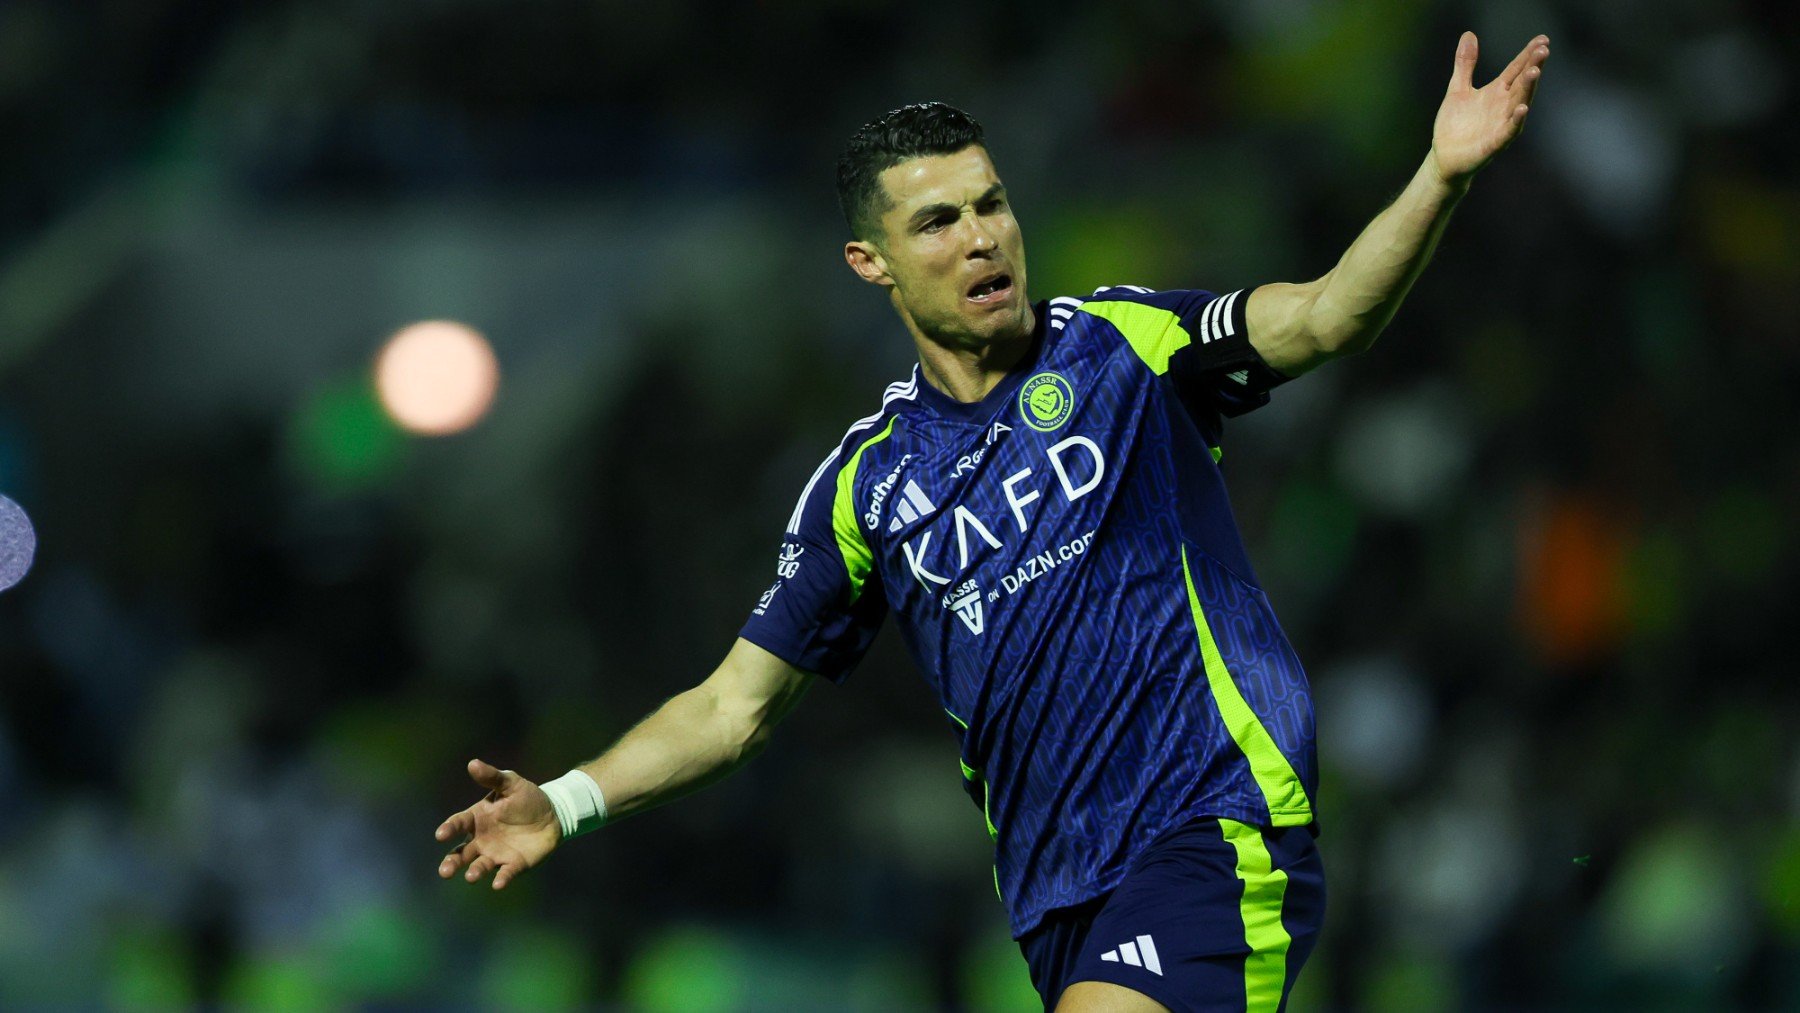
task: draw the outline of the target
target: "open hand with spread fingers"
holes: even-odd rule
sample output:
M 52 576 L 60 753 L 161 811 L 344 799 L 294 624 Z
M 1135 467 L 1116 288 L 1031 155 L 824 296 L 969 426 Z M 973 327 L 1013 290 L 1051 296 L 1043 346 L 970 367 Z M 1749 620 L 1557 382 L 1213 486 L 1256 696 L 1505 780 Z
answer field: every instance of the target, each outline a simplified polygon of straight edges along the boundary
M 452 816 L 437 828 L 435 836 L 441 842 L 467 838 L 441 860 L 437 873 L 446 880 L 464 869 L 464 878 L 472 884 L 493 871 L 492 889 L 501 889 L 523 872 L 541 863 L 557 846 L 563 833 L 550 799 L 539 786 L 510 770 L 500 770 L 478 759 L 469 761 L 468 772 L 477 784 L 489 790 L 486 796 L 474 805 Z
M 1473 32 L 1465 32 L 1458 41 L 1452 77 L 1434 123 L 1431 155 L 1440 176 L 1447 184 L 1461 185 L 1518 136 L 1522 129 L 1549 54 L 1549 38 L 1541 35 L 1533 39 L 1494 80 L 1477 89 L 1472 80 L 1478 54 L 1478 41 Z

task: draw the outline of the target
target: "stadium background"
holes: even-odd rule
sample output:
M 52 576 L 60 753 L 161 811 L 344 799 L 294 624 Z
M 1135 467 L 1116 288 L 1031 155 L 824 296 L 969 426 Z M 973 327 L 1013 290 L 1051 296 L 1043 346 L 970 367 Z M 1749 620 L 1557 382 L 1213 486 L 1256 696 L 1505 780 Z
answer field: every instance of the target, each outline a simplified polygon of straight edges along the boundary
M 0 485 L 32 515 L 41 539 L 35 569 L 0 599 L 0 1002 L 612 1006 L 647 1009 L 1030 1009 L 1030 993 L 990 885 L 983 821 L 960 790 L 953 740 L 890 629 L 846 689 L 817 686 L 764 755 L 722 786 L 587 838 L 502 895 L 436 879 L 435 822 L 475 797 L 461 764 L 474 754 L 544 779 L 595 752 L 662 699 L 706 675 L 769 580 L 783 520 L 812 466 L 911 359 L 887 304 L 842 267 L 831 168 L 842 141 L 863 120 L 904 101 L 943 98 L 983 118 L 1025 231 L 1036 297 L 1118 283 L 1225 288 L 1320 274 L 1422 158 L 1459 29 L 1481 33 L 1483 82 L 1536 31 L 1555 51 L 1527 134 L 1477 181 L 1424 280 L 1373 353 L 1320 370 L 1229 431 L 1225 465 L 1250 549 L 1317 690 L 1331 914 L 1295 1009 L 1800 1008 L 1800 709 L 1792 659 L 1800 442 L 1789 405 L 1800 347 L 1800 187 L 1794 171 L 1796 9 L 1774 3 L 1518 3 L 752 4 L 14 1 L 0 7 Z M 491 339 L 503 372 L 498 400 L 467 434 L 404 436 L 371 393 L 370 360 L 396 327 L 428 317 L 466 321 Z

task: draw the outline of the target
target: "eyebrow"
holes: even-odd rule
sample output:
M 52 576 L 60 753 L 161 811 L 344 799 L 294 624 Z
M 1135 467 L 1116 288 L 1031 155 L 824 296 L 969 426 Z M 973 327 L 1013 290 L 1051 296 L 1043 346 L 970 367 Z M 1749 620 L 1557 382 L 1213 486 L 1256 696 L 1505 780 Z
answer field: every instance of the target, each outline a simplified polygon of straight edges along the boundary
M 930 219 L 949 211 L 956 211 L 960 205 L 947 202 L 939 202 L 919 208 L 908 220 L 908 228 L 915 227 Z M 1002 183 L 996 182 L 974 200 L 976 204 L 984 203 L 996 197 L 1004 196 L 1006 190 Z

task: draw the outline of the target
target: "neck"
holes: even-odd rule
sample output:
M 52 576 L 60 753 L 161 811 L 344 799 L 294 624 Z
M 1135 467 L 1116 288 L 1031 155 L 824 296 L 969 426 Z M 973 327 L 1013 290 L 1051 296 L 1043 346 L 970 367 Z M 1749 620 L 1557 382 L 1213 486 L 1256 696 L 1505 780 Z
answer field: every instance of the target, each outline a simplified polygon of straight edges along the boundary
M 913 337 L 918 351 L 922 376 L 927 383 L 954 400 L 969 403 L 980 401 L 1029 353 L 1033 334 L 1032 325 L 978 346 L 959 345 L 933 337 L 922 330 L 910 316 L 902 312 L 902 316 Z M 1035 326 L 1035 315 L 1026 318 Z

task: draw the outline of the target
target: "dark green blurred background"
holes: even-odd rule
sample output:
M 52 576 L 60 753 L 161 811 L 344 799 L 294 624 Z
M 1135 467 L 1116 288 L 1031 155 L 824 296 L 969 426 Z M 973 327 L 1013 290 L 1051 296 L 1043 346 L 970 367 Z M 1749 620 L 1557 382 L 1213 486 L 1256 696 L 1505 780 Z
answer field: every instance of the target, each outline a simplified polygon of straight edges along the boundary
M 818 687 L 750 768 L 700 795 L 585 838 L 503 895 L 436 878 L 435 824 L 476 797 L 461 768 L 475 754 L 543 780 L 592 755 L 660 701 L 710 672 L 766 584 L 792 500 L 820 458 L 911 364 L 911 344 L 882 298 L 843 267 L 832 181 L 838 147 L 858 124 L 902 102 L 942 98 L 981 117 L 1023 225 L 1036 298 L 1118 283 L 1220 289 L 1320 275 L 1422 159 L 1459 30 L 1482 35 L 1481 82 L 1540 30 L 1555 50 L 1525 137 L 1476 180 L 1433 264 L 1375 351 L 1313 373 L 1229 429 L 1225 466 L 1253 558 L 1317 691 L 1330 914 L 1294 1009 L 1800 1009 L 1800 703 L 1795 660 L 1800 434 L 1792 422 L 1800 339 L 1800 182 L 1795 179 L 1797 9 L 1773 2 L 1153 2 L 1107 5 L 899 3 L 230 2 L 7 0 L 0 21 L 0 488 L 33 516 L 41 542 L 34 571 L 0 598 L 0 1003 L 613 1006 L 650 1010 L 1032 1008 L 1035 1002 L 991 887 L 984 822 L 961 791 L 953 737 L 890 630 L 846 688 Z M 433 440 L 401 434 L 372 395 L 370 361 L 394 328 L 425 317 L 464 320 L 490 337 L 503 370 L 498 401 L 471 432 Z

